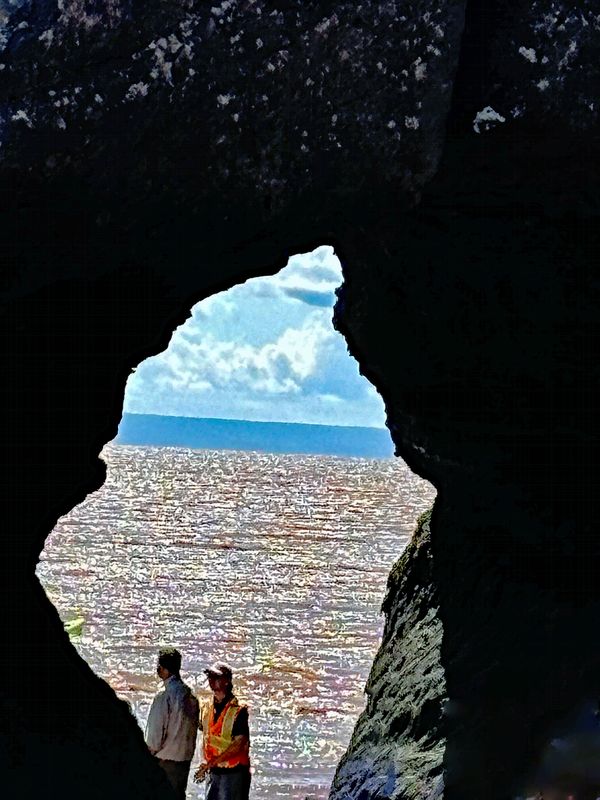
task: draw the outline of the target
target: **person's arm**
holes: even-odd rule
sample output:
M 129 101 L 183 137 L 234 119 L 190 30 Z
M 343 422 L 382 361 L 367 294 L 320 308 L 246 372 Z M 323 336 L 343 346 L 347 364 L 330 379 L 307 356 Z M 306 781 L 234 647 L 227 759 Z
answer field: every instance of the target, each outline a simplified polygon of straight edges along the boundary
M 205 779 L 208 767 L 204 758 L 203 751 L 203 744 L 201 747 L 201 752 L 202 752 L 200 764 L 194 774 L 194 781 L 198 783 Z M 202 709 L 202 705 L 200 705 L 199 712 L 198 729 L 204 736 L 202 721 L 203 714 Z
M 166 693 L 162 692 L 154 698 L 149 714 L 145 734 L 145 739 L 150 752 L 154 755 L 162 748 L 166 734 L 168 718 L 168 707 Z

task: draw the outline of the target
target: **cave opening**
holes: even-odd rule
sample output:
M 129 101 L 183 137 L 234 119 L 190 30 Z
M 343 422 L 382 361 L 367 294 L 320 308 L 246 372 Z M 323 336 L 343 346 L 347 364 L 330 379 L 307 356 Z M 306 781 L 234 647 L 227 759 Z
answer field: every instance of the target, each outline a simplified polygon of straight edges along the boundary
M 158 647 L 174 644 L 183 654 L 183 677 L 201 700 L 209 696 L 203 670 L 208 664 L 223 660 L 233 667 L 236 694 L 250 706 L 254 798 L 326 798 L 332 777 L 365 702 L 363 687 L 383 633 L 381 610 L 388 574 L 412 534 L 418 515 L 432 506 L 435 490 L 394 456 L 381 398 L 360 372 L 331 321 L 336 289 L 342 282 L 341 267 L 331 246 L 296 256 L 273 278 L 256 278 L 198 303 L 164 352 L 143 362 L 129 378 L 119 434 L 101 453 L 108 467 L 105 485 L 57 523 L 41 555 L 37 574 L 79 654 L 129 705 L 143 730 L 158 683 L 154 668 Z M 189 777 L 188 798 L 202 794 Z

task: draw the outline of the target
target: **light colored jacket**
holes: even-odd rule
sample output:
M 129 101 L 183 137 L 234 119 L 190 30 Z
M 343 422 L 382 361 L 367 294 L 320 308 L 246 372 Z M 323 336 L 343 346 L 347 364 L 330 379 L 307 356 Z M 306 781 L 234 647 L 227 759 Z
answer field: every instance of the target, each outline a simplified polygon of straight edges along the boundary
M 199 703 L 189 687 L 177 676 L 172 675 L 165 682 L 164 691 L 158 693 L 154 699 L 150 710 L 145 733 L 146 742 L 151 753 L 159 759 L 177 761 L 189 761 L 193 758 L 196 742 L 199 718 Z

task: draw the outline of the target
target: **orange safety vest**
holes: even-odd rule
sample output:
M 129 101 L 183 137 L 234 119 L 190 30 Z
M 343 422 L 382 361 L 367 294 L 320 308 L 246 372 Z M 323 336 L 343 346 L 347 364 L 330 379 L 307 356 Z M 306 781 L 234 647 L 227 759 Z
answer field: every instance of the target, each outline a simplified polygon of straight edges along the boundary
M 214 707 L 213 700 L 208 701 L 203 704 L 201 720 L 202 724 L 204 759 L 208 761 L 225 751 L 233 741 L 232 731 L 235 720 L 242 707 L 238 702 L 237 698 L 232 697 L 215 722 L 214 717 Z M 228 760 L 219 762 L 218 767 L 230 768 L 240 765 L 249 765 L 249 745 Z

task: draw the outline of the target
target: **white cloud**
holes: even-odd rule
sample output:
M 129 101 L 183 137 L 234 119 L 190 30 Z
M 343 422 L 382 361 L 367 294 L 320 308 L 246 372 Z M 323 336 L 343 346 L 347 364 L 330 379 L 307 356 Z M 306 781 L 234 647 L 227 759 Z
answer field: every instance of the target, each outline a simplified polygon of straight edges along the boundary
M 307 316 L 302 327 L 288 328 L 274 341 L 261 346 L 233 341 L 219 341 L 211 332 L 199 340 L 190 340 L 182 329 L 174 337 L 170 347 L 165 353 L 155 358 L 155 365 L 160 371 L 154 382 L 161 387 L 169 386 L 174 390 L 185 388 L 201 391 L 212 389 L 245 388 L 251 392 L 261 392 L 271 394 L 297 393 L 301 391 L 303 382 L 316 372 L 319 353 L 335 335 L 331 325 L 325 325 L 321 313 L 313 312 Z
M 280 273 L 269 278 L 253 279 L 204 300 L 193 307 L 190 319 L 176 330 L 166 351 L 142 363 L 130 378 L 126 391 L 125 408 L 128 412 L 171 415 L 328 424 L 384 426 L 383 402 L 371 385 L 359 374 L 357 364 L 348 354 L 344 339 L 334 329 L 331 321 L 335 290 L 342 282 L 341 267 L 330 246 L 324 246 L 311 253 L 294 256 Z
M 329 246 L 323 246 L 310 253 L 302 254 L 292 257 L 285 268 L 276 275 L 269 278 L 261 278 L 248 281 L 246 287 L 257 297 L 274 297 L 284 295 L 312 306 L 332 307 L 334 302 L 333 291 L 342 284 L 343 278 L 340 264 L 334 253 L 333 248 Z
M 235 288 L 227 292 L 222 292 L 208 297 L 196 304 L 192 310 L 192 321 L 203 320 L 217 312 L 220 315 L 230 315 L 235 312 L 236 305 L 231 295 Z M 189 321 L 186 325 L 186 329 L 190 326 Z

